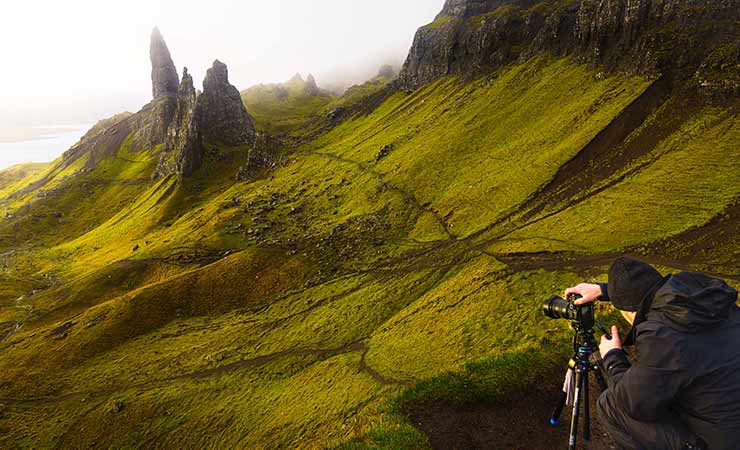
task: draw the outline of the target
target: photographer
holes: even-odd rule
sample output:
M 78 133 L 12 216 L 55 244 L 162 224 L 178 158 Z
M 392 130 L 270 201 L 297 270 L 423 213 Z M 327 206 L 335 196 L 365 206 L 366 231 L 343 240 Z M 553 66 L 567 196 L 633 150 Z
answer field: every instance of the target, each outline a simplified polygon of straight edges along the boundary
M 600 348 L 609 387 L 597 401 L 600 418 L 618 444 L 627 449 L 694 449 L 727 450 L 740 448 L 740 308 L 736 306 L 737 292 L 721 280 L 699 273 L 684 272 L 664 277 L 650 265 L 630 258 L 619 258 L 610 266 L 608 284 L 581 284 L 566 290 L 564 295 L 577 294 L 583 296 L 577 303 L 584 304 L 597 300 L 610 301 L 633 326 L 624 345 L 636 344 L 637 360 L 631 365 L 624 350 L 616 327 L 612 327 L 613 339 L 602 338 Z

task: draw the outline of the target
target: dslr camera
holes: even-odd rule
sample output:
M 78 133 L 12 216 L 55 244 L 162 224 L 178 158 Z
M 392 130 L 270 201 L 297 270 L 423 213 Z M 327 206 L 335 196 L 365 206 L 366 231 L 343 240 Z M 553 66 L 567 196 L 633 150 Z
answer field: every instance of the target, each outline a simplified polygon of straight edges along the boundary
M 552 319 L 563 319 L 570 320 L 574 326 L 583 329 L 591 329 L 596 325 L 595 316 L 595 308 L 593 303 L 581 305 L 574 304 L 581 296 L 577 294 L 571 294 L 565 299 L 555 295 L 549 298 L 543 305 L 543 311 L 546 316 Z

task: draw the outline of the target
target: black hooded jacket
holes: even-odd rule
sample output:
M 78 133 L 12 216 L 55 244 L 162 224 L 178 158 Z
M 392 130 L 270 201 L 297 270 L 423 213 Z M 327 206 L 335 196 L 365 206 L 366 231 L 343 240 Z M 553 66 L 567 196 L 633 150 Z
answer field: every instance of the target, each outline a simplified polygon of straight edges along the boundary
M 722 281 L 703 274 L 684 272 L 669 277 L 655 293 L 651 306 L 634 331 L 638 360 L 631 367 L 625 351 L 614 349 L 604 356 L 604 364 L 608 374 L 608 395 L 612 396 L 613 404 L 639 421 L 657 421 L 668 412 L 675 412 L 691 430 L 705 441 L 711 450 L 740 449 L 740 310 L 737 306 L 737 292 Z

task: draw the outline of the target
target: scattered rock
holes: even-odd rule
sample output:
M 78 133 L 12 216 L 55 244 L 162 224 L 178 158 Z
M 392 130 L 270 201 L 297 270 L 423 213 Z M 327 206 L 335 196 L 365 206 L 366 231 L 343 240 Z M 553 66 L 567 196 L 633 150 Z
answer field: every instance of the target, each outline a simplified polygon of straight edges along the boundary
M 119 400 L 120 401 L 115 401 L 111 409 L 111 412 L 116 414 L 121 412 L 124 408 L 124 404 L 123 402 Z
M 263 171 L 277 166 L 279 159 L 279 141 L 266 133 L 259 133 L 256 138 L 252 148 L 249 152 L 246 164 L 241 167 L 236 175 L 237 181 L 246 181 L 255 178 Z
M 137 244 L 138 245 L 135 245 L 132 249 L 133 252 L 137 252 L 140 248 L 141 247 Z
M 394 144 L 387 144 L 380 149 L 375 158 L 375 161 L 378 162 L 380 161 L 389 155 L 394 148 Z

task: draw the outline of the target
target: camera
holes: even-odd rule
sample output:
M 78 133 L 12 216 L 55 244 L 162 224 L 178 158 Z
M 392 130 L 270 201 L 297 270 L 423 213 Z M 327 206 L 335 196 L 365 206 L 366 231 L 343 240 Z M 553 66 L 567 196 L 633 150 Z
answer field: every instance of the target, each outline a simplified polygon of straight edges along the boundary
M 584 329 L 588 329 L 592 328 L 596 325 L 595 318 L 594 307 L 593 303 L 581 305 L 574 304 L 582 296 L 575 294 L 571 294 L 566 300 L 558 296 L 551 296 L 543 305 L 543 311 L 546 316 L 552 319 L 564 319 L 572 321 L 574 325 Z

